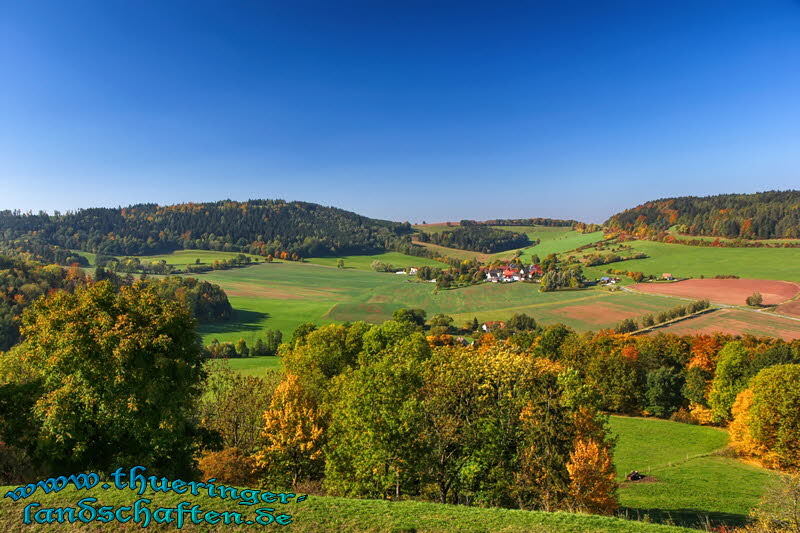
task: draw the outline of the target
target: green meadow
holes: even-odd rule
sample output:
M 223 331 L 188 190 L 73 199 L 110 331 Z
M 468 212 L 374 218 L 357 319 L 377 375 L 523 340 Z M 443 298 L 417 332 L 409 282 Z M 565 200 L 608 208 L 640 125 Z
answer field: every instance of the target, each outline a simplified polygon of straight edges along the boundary
M 535 254 L 541 259 L 552 253 L 561 253 L 602 240 L 603 232 L 581 233 L 562 227 L 530 226 L 495 226 L 496 228 L 511 231 L 520 231 L 526 233 L 531 240 L 539 239 L 541 244 L 523 249 L 521 256 L 526 259 Z M 503 252 L 494 256 L 507 256 L 510 252 Z
M 141 496 L 127 488 L 106 490 L 97 488 L 79 491 L 71 487 L 57 493 L 37 493 L 33 500 L 43 508 L 76 507 L 79 500 L 89 497 L 97 500 L 94 506 L 130 507 L 139 497 L 147 499 L 146 506 L 152 511 L 160 507 L 175 508 L 180 502 L 188 501 L 191 506 L 198 505 L 201 513 L 209 511 L 241 513 L 243 525 L 225 524 L 222 517 L 217 525 L 184 523 L 180 531 L 211 533 L 240 533 L 278 527 L 275 523 L 266 526 L 246 525 L 246 520 L 255 520 L 257 508 L 269 508 L 275 515 L 286 514 L 292 516 L 286 531 L 309 533 L 326 532 L 413 532 L 444 533 L 454 531 L 473 533 L 500 531 L 507 533 L 688 533 L 692 530 L 612 517 L 562 512 L 553 513 L 508 509 L 471 507 L 411 501 L 398 501 L 355 499 L 311 495 L 305 501 L 283 504 L 239 505 L 238 501 L 200 494 L 196 496 L 156 492 L 147 489 Z M 6 531 L 30 532 L 73 531 L 111 532 L 141 530 L 141 524 L 112 522 L 105 524 L 41 524 L 23 525 L 24 508 L 32 502 L 24 499 L 17 502 L 7 499 L 0 502 L 0 526 Z M 155 532 L 176 531 L 176 523 L 152 523 L 145 529 Z M 132 516 L 130 511 L 122 510 L 122 517 Z M 2 486 L 0 490 L 5 493 L 14 487 Z M 264 491 L 276 488 L 265 486 Z
M 714 525 L 722 523 L 740 525 L 746 521 L 748 513 L 757 503 L 764 491 L 776 477 L 770 471 L 746 464 L 732 456 L 727 450 L 728 435 L 726 431 L 715 428 L 683 424 L 666 420 L 613 416 L 610 421 L 610 427 L 617 440 L 614 457 L 621 486 L 619 496 L 623 511 L 631 518 L 648 518 L 654 521 L 698 527 L 709 522 Z M 634 469 L 655 479 L 651 482 L 626 482 L 624 476 Z
M 306 259 L 309 263 L 326 266 L 336 267 L 339 259 L 344 259 L 344 270 L 351 269 L 373 271 L 371 265 L 373 261 L 379 260 L 398 268 L 429 266 L 443 268 L 447 266 L 441 262 L 431 259 L 406 255 L 398 252 L 387 252 L 385 253 L 370 255 L 357 255 L 336 257 L 314 258 Z
M 702 247 L 647 241 L 633 241 L 624 243 L 632 246 L 632 250 L 618 253 L 623 257 L 637 251 L 645 252 L 649 257 L 583 269 L 588 277 L 596 277 L 602 275 L 609 268 L 638 271 L 659 276 L 666 271 L 677 277 L 710 277 L 723 274 L 735 274 L 742 278 L 800 281 L 800 249 L 792 248 L 736 248 Z

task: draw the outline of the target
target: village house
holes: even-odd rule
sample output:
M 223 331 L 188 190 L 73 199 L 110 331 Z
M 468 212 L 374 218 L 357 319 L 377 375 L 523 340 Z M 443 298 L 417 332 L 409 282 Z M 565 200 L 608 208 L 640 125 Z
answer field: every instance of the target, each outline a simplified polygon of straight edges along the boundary
M 505 328 L 505 323 L 501 321 L 490 321 L 483 324 L 480 328 L 485 332 L 489 332 L 496 329 L 500 329 Z
M 486 272 L 486 280 L 492 282 L 497 282 L 502 280 L 503 270 L 494 268 L 496 269 L 488 269 Z
M 532 280 L 542 277 L 542 269 L 537 265 L 533 265 L 529 267 L 525 267 L 521 265 L 512 264 L 502 268 L 494 268 L 486 270 L 486 280 L 492 282 L 508 282 L 521 281 L 527 279 Z
M 534 279 L 541 278 L 543 274 L 542 268 L 538 265 L 531 265 L 528 269 L 528 279 Z

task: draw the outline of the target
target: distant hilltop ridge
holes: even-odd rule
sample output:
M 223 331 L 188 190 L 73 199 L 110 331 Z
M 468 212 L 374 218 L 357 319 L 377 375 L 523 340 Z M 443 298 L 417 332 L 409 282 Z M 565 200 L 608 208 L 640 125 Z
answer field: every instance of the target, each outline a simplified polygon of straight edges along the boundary
M 178 204 L 165 206 L 143 204 L 114 208 L 92 208 L 50 215 L 43 212 L 36 214 L 7 211 L 0 212 L 0 245 L 7 249 L 24 249 L 46 259 L 50 247 L 112 255 L 144 255 L 182 249 L 204 249 L 251 253 L 264 255 L 278 251 L 305 256 L 368 253 L 397 248 L 410 241 L 411 224 L 369 218 L 349 211 L 307 202 L 275 200 L 250 200 L 243 202 L 225 200 L 220 202 Z
M 75 250 L 108 255 L 148 255 L 182 249 L 218 250 L 265 255 L 286 254 L 291 257 L 306 257 L 377 253 L 390 250 L 412 255 L 429 256 L 432 252 L 411 241 L 415 230 L 409 222 L 397 222 L 366 217 L 353 212 L 308 202 L 261 199 L 242 202 L 229 200 L 168 205 L 142 204 L 113 208 L 91 208 L 63 213 L 0 211 L 0 252 L 48 262 L 65 263 Z M 469 242 L 465 249 L 483 246 L 486 239 L 516 246 L 515 237 L 499 231 L 490 234 L 479 226 L 532 226 L 571 227 L 582 232 L 604 230 L 608 233 L 625 233 L 640 238 L 662 238 L 674 234 L 720 237 L 745 240 L 758 239 L 800 238 L 800 191 L 790 190 L 742 194 L 727 194 L 703 197 L 689 196 L 654 200 L 611 216 L 602 226 L 571 220 L 532 218 L 473 220 L 425 225 L 421 228 L 445 225 L 472 230 L 450 240 Z M 502 243 L 493 243 L 499 249 L 507 247 Z
M 755 239 L 800 238 L 800 190 L 771 191 L 748 194 L 724 194 L 704 197 L 688 196 L 654 200 L 611 216 L 604 224 L 606 230 L 612 232 L 624 232 L 644 237 L 673 229 L 681 234 L 697 236 L 712 236 L 728 238 Z

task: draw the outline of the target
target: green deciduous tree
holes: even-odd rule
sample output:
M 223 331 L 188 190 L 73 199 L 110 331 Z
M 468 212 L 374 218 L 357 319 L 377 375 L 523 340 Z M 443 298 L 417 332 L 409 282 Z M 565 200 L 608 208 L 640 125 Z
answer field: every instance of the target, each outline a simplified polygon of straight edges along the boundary
M 192 416 L 193 407 L 200 394 L 204 374 L 195 321 L 187 308 L 173 301 L 162 299 L 152 288 L 135 285 L 116 292 L 108 281 L 80 288 L 73 293 L 59 292 L 38 301 L 23 314 L 21 332 L 25 340 L 4 357 L 18 358 L 32 379 L 40 383 L 42 392 L 30 411 L 31 422 L 37 427 L 37 455 L 43 461 L 64 471 L 97 470 L 107 472 L 115 468 L 139 464 L 164 475 L 190 475 L 198 442 L 198 431 Z
M 683 405 L 682 389 L 685 381 L 679 372 L 670 368 L 662 367 L 652 371 L 647 374 L 645 394 L 646 405 L 646 409 L 657 417 L 667 418 Z
M 714 377 L 709 394 L 709 405 L 712 411 L 715 422 L 722 423 L 731 419 L 731 409 L 738 394 L 747 388 L 747 383 L 754 373 L 747 350 L 740 341 L 731 341 L 726 344 L 719 353 Z

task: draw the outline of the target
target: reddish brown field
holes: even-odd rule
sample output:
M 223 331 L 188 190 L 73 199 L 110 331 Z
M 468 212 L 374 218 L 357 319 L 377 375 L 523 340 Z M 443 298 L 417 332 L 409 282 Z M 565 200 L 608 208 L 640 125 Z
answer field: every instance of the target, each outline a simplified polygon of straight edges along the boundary
M 782 314 L 800 317 L 800 300 L 795 300 L 779 306 L 778 306 L 775 311 L 780 314 Z
M 795 320 L 773 316 L 772 313 L 730 309 L 722 309 L 694 318 L 681 321 L 669 326 L 655 329 L 651 334 L 661 332 L 679 334 L 677 335 L 690 334 L 694 335 L 703 334 L 712 334 L 718 332 L 735 335 L 751 334 L 757 336 L 766 336 L 782 338 L 786 340 L 800 339 L 800 320 Z
M 609 327 L 609 324 L 614 324 L 621 320 L 628 318 L 638 318 L 642 315 L 642 310 L 631 309 L 621 305 L 617 305 L 606 302 L 600 303 L 592 303 L 588 304 L 563 306 L 552 311 L 555 314 L 571 319 L 585 322 L 595 327 Z
M 668 295 L 696 299 L 707 299 L 713 302 L 734 305 L 745 305 L 746 299 L 756 291 L 761 293 L 764 305 L 775 305 L 787 301 L 800 291 L 800 285 L 791 282 L 747 279 L 692 279 L 670 283 L 641 283 L 633 285 L 633 289 L 647 293 Z

